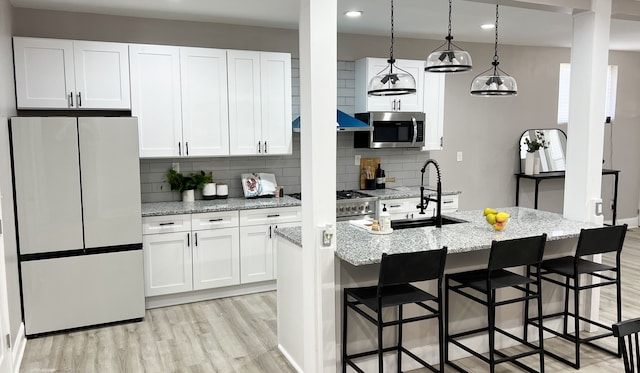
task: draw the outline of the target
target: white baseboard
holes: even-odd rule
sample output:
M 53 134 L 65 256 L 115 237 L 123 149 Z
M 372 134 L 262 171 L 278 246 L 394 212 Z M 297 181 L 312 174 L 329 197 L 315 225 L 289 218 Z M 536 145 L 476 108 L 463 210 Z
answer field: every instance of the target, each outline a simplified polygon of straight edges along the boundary
M 283 345 L 278 344 L 278 348 L 285 358 L 289 363 L 298 373 L 302 373 L 304 372 L 302 368 L 292 359 L 290 355 L 282 346 Z
M 14 341 L 13 342 L 12 351 L 13 373 L 19 373 L 22 360 L 26 346 L 26 341 L 24 323 L 21 323 L 18 333 Z
M 616 224 L 618 225 L 627 224 L 629 229 L 633 228 L 637 228 L 638 226 L 639 217 L 637 215 L 636 217 L 620 219 L 616 219 Z M 612 220 L 605 220 L 604 223 L 609 225 L 612 224 Z
M 188 303 L 249 294 L 268 291 L 276 290 L 276 280 L 275 280 L 218 288 L 172 294 L 149 297 L 145 297 L 145 308 L 150 309 Z

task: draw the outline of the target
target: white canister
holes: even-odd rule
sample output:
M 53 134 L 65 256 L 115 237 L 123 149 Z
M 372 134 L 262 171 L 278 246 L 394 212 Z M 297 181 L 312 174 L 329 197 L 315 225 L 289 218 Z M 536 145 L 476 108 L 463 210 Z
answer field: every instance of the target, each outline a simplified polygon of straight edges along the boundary
M 216 189 L 217 198 L 227 198 L 228 196 L 228 185 L 226 184 L 217 184 Z
M 214 199 L 216 196 L 217 192 L 216 183 L 208 183 L 204 185 L 204 187 L 202 192 L 204 200 L 210 199 Z

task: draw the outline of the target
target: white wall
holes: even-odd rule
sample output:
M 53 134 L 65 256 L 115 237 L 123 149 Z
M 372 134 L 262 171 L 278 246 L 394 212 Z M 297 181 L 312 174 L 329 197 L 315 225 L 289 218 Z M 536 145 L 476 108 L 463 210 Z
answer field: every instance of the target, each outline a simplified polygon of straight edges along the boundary
M 7 123 L 0 123 L 0 191 L 2 195 L 2 210 L 4 234 L 5 261 L 9 307 L 10 327 L 13 346 L 22 320 L 20 302 L 20 293 L 18 276 L 16 238 L 14 216 L 11 171 L 9 152 L 8 128 Z M 12 19 L 13 9 L 8 0 L 0 0 L 0 116 L 10 117 L 15 115 L 15 94 L 13 72 L 12 45 L 11 37 L 12 33 Z
M 443 172 L 443 188 L 463 191 L 460 204 L 461 209 L 474 209 L 489 206 L 500 207 L 514 204 L 515 180 L 514 173 L 518 171 L 517 146 L 520 134 L 527 128 L 544 128 L 556 126 L 558 71 L 560 62 L 569 62 L 570 49 L 509 46 L 499 46 L 501 67 L 516 78 L 519 86 L 519 96 L 510 98 L 485 98 L 471 97 L 468 92 L 473 76 L 490 67 L 493 50 L 493 35 L 487 35 L 487 44 L 471 43 L 458 43 L 471 53 L 475 65 L 473 72 L 447 77 L 445 105 L 444 151 L 430 152 L 441 164 Z M 285 30 L 191 22 L 169 21 L 22 9 L 14 9 L 14 31 L 16 35 L 168 44 L 258 50 L 287 51 L 297 58 L 298 50 L 297 30 Z M 640 185 L 640 172 L 635 165 L 635 160 L 640 159 L 640 148 L 632 145 L 640 140 L 638 106 L 640 99 L 639 52 L 610 52 L 610 63 L 619 64 L 619 79 L 617 113 L 613 139 L 613 167 L 621 170 L 618 218 L 631 218 L 637 215 Z M 387 57 L 389 38 L 341 34 L 338 38 L 338 60 L 353 61 L 362 57 Z M 397 38 L 394 49 L 396 58 L 422 59 L 442 41 Z M 557 212 L 561 207 L 563 185 L 561 181 L 547 181 L 541 184 L 540 208 Z M 532 206 L 531 187 L 523 185 L 522 205 Z M 456 162 L 456 151 L 463 151 L 463 162 Z M 606 178 L 603 199 L 607 200 L 607 182 Z M 605 144 L 610 141 L 605 135 Z

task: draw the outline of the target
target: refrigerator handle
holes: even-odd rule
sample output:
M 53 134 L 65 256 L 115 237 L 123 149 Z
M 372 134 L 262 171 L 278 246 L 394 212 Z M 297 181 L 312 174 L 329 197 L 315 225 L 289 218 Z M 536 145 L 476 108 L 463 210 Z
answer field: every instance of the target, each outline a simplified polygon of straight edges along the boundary
M 190 247 L 190 233 L 187 233 L 187 247 Z

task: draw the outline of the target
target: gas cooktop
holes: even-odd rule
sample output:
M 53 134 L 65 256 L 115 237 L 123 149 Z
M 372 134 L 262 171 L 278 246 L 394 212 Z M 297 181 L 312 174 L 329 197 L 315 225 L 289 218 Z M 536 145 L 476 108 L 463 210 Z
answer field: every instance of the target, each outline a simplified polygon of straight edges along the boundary
M 343 190 L 339 191 L 336 191 L 336 199 L 339 200 L 359 199 L 366 198 L 372 198 L 372 196 L 357 191 L 349 190 Z M 300 199 L 301 201 L 301 193 L 292 193 L 288 195 L 293 198 Z

